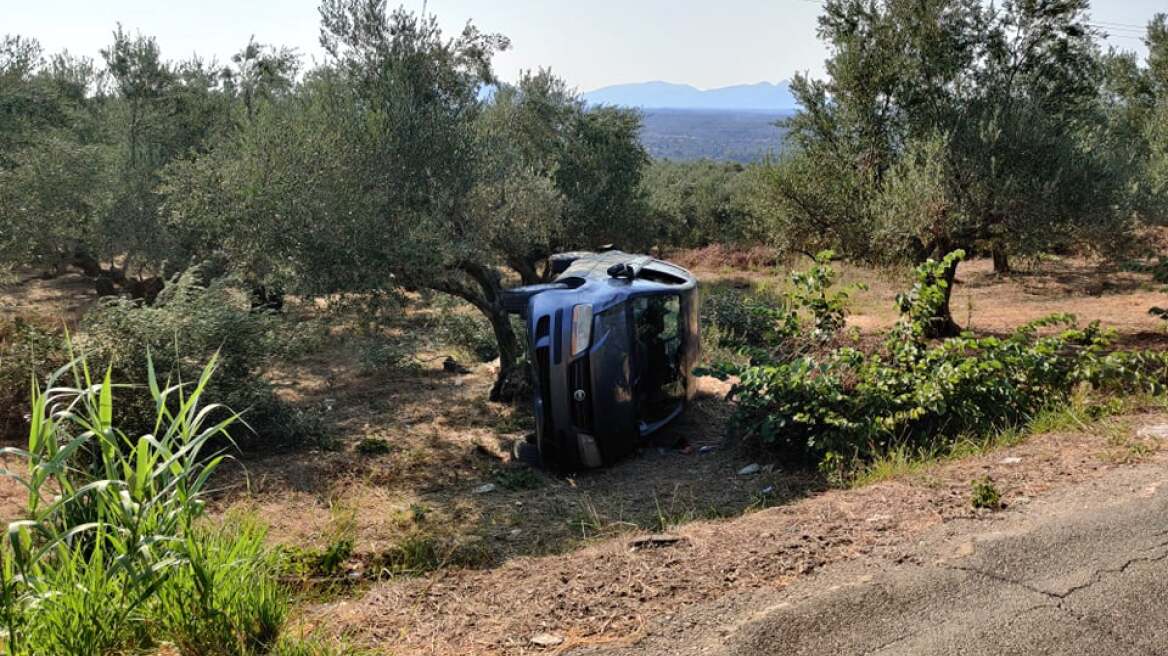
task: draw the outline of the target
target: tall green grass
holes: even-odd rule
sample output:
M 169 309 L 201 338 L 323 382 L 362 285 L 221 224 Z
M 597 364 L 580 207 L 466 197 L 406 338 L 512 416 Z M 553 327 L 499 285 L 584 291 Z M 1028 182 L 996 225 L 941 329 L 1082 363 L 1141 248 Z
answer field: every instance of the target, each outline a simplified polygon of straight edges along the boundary
M 228 430 L 240 420 L 237 414 L 201 398 L 218 364 L 214 356 L 194 382 L 160 383 L 148 361 L 147 387 L 156 412 L 151 433 L 131 436 L 114 425 L 115 389 L 131 390 L 113 383 L 108 370 L 99 381 L 82 358 L 55 372 L 43 388 L 33 388 L 26 448 L 0 449 L 6 463 L 16 460 L 22 465 L 0 472 L 22 484 L 27 493 L 23 517 L 9 524 L 0 547 L 0 647 L 7 656 L 137 653 L 169 642 L 185 655 L 249 656 L 268 653 L 277 647 L 288 607 L 287 595 L 275 582 L 272 559 L 264 547 L 264 529 L 256 523 L 238 520 L 219 526 L 203 518 L 208 480 L 228 455 L 212 445 L 231 444 Z

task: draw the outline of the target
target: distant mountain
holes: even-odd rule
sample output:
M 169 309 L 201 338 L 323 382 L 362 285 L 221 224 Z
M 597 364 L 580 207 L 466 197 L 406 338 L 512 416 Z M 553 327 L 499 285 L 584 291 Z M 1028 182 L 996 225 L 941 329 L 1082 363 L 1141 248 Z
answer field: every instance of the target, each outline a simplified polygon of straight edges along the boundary
M 647 108 L 781 112 L 788 112 L 796 108 L 796 103 L 789 90 L 788 81 L 776 83 L 763 82 L 747 85 L 740 85 L 704 90 L 685 84 L 677 84 L 660 81 L 616 85 L 605 87 L 583 94 L 584 99 L 590 103 Z

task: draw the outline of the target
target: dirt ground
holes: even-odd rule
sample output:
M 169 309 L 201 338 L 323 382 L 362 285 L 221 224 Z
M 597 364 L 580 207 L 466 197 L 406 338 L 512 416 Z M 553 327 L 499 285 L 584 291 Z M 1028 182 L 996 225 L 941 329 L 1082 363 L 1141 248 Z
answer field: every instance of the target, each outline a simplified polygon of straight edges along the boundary
M 725 440 L 725 421 L 731 411 L 725 383 L 702 378 L 696 404 L 657 441 L 611 469 L 562 478 L 509 463 L 510 446 L 531 431 L 528 411 L 486 402 L 494 365 L 467 361 L 468 373 L 444 371 L 437 346 L 419 354 L 419 366 L 369 372 L 350 336 L 340 329 L 321 341 L 315 352 L 266 372 L 286 400 L 324 412 L 332 440 L 320 447 L 242 458 L 219 474 L 214 513 L 253 512 L 271 525 L 272 540 L 307 550 L 350 539 L 355 551 L 346 573 L 358 583 L 312 598 L 302 609 L 302 622 L 395 653 L 524 653 L 538 649 L 529 640 L 547 632 L 565 641 L 544 652 L 609 641 L 629 641 L 668 624 L 669 609 L 740 589 L 780 585 L 829 561 L 876 549 L 900 549 L 916 530 L 969 513 L 969 480 L 991 473 L 1012 504 L 1132 460 L 1163 457 L 1149 448 L 1133 456 L 1126 446 L 1133 426 L 1158 419 L 1160 408 L 1147 408 L 1104 429 L 1060 431 L 1000 452 L 931 467 L 904 477 L 853 490 L 829 489 L 822 479 Z M 999 332 L 1056 311 L 1114 327 L 1126 343 L 1168 347 L 1164 323 L 1146 311 L 1165 302 L 1162 289 L 1147 276 L 1079 260 L 1059 260 L 1003 277 L 993 275 L 989 261 L 977 260 L 961 265 L 951 307 L 957 320 L 979 331 Z M 71 323 L 93 299 L 91 288 L 74 275 L 48 280 L 29 280 L 0 287 L 0 316 L 58 317 Z M 906 271 L 876 271 L 842 265 L 842 282 L 864 281 L 869 289 L 856 293 L 850 324 L 868 335 L 895 321 L 893 298 L 908 285 Z M 783 286 L 785 278 L 759 257 L 737 269 L 699 262 L 695 271 L 705 284 Z M 631 548 L 630 540 L 657 532 L 682 538 L 655 548 Z M 21 490 L 0 482 L 0 513 L 11 518 Z M 752 462 L 765 466 L 756 476 L 738 476 L 739 469 Z M 388 558 L 398 576 L 378 582 Z
M 27 270 L 18 270 L 9 275 L 0 285 L 0 320 L 27 319 L 37 320 L 47 325 L 76 327 L 77 320 L 97 299 L 93 283 L 79 275 L 67 274 L 47 279 Z
M 1112 264 L 1074 258 L 1058 258 L 1036 263 L 1021 263 L 1022 267 L 1007 275 L 994 274 L 991 259 L 979 259 L 963 262 L 959 267 L 951 302 L 952 315 L 960 325 L 975 332 L 994 333 L 1006 332 L 1024 323 L 1055 313 L 1072 313 L 1084 324 L 1095 321 L 1116 329 L 1124 336 L 1142 335 L 1150 339 L 1166 334 L 1164 321 L 1147 313 L 1148 308 L 1165 303 L 1165 285 L 1155 283 L 1147 273 L 1126 271 Z M 871 269 L 843 263 L 833 265 L 840 273 L 838 285 L 864 284 L 868 289 L 853 292 L 848 323 L 866 333 L 887 329 L 896 321 L 895 296 L 911 287 L 911 272 L 907 269 Z M 786 266 L 801 269 L 810 265 L 804 257 L 778 269 L 755 264 L 749 268 L 709 267 L 705 260 L 699 260 L 698 275 L 703 282 L 731 285 L 746 288 L 764 285 L 784 287 Z
M 449 571 L 426 578 L 398 580 L 376 586 L 361 598 L 324 604 L 309 611 L 307 619 L 371 646 L 393 645 L 396 654 L 533 653 L 543 651 L 531 641 L 542 633 L 564 639 L 555 652 L 588 645 L 633 643 L 655 631 L 671 631 L 670 619 L 684 607 L 728 594 L 764 587 L 780 587 L 828 563 L 878 551 L 908 550 L 914 535 L 940 522 L 985 514 L 970 507 L 970 480 L 990 475 L 1008 504 L 1022 504 L 1061 486 L 1091 478 L 1138 460 L 1162 462 L 1166 457 L 1151 447 L 1138 449 L 1140 457 L 1127 457 L 1137 427 L 1165 421 L 1161 408 L 1149 408 L 1101 426 L 1040 436 L 1014 447 L 931 467 L 910 476 L 851 490 L 828 490 L 729 520 L 695 521 L 669 532 L 677 541 L 654 548 L 635 546 L 634 535 L 606 540 L 567 555 L 516 558 L 495 569 Z

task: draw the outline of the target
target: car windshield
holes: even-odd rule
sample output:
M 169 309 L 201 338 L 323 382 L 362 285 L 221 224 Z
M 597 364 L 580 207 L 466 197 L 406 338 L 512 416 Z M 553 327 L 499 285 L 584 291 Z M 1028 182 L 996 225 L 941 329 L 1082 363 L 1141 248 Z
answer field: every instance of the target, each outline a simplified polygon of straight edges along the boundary
M 632 300 L 633 318 L 635 334 L 634 356 L 637 375 L 634 383 L 640 411 L 640 419 L 643 424 L 652 424 L 670 418 L 680 406 L 685 396 L 684 379 L 680 366 L 682 343 L 680 328 L 680 300 L 677 294 L 638 297 Z

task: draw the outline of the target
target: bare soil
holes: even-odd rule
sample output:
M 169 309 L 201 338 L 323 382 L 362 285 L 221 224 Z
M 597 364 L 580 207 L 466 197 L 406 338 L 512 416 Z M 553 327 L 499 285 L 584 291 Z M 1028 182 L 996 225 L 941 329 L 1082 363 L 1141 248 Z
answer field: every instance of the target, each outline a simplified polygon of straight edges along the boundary
M 35 320 L 48 325 L 75 327 L 78 319 L 97 299 L 94 284 L 83 276 L 73 273 L 47 278 L 26 270 L 20 270 L 13 273 L 12 280 L 0 285 L 0 320 L 10 320 L 14 319 Z
M 951 300 L 951 309 L 956 321 L 965 328 L 982 333 L 1001 333 L 1054 313 L 1072 313 L 1084 324 L 1094 321 L 1115 329 L 1127 340 L 1135 336 L 1156 343 L 1168 341 L 1165 321 L 1148 314 L 1148 308 L 1165 303 L 1165 285 L 1155 283 L 1147 273 L 1126 271 L 1113 264 L 1080 258 L 1060 258 L 1038 263 L 1021 263 L 1023 267 L 1009 274 L 994 274 L 991 259 L 976 259 L 960 264 Z M 868 288 L 852 294 L 849 324 L 867 333 L 885 330 L 897 320 L 895 296 L 912 286 L 911 271 L 906 268 L 871 269 L 844 263 L 832 265 L 840 272 L 839 285 L 863 283 Z M 699 264 L 698 276 L 705 283 L 734 285 L 743 288 L 786 287 L 786 270 L 806 268 L 810 262 L 805 258 L 773 267 L 760 265 L 747 268 L 716 267 L 702 268 L 709 256 L 694 256 Z
M 1006 504 L 1022 504 L 1069 484 L 1089 479 L 1138 460 L 1165 461 L 1163 453 L 1140 449 L 1141 456 L 1116 458 L 1116 439 L 1100 437 L 1100 431 L 1134 436 L 1134 427 L 1165 421 L 1156 408 L 1087 430 L 1044 435 L 1017 446 L 968 459 L 939 464 L 914 475 L 851 490 L 831 490 L 728 520 L 691 522 L 670 532 L 680 540 L 658 548 L 633 548 L 630 537 L 613 538 L 563 556 L 516 558 L 493 570 L 450 570 L 427 578 L 398 580 L 376 586 L 361 598 L 320 605 L 306 613 L 305 623 L 329 628 L 369 646 L 392 645 L 398 654 L 517 654 L 543 652 L 531 639 L 542 633 L 565 639 L 552 653 L 593 645 L 633 645 L 650 633 L 673 630 L 669 620 L 689 606 L 734 593 L 763 588 L 779 588 L 829 563 L 878 552 L 910 555 L 913 537 L 941 522 L 981 515 L 970 504 L 970 480 L 988 475 L 1003 492 Z
M 357 553 L 350 567 L 363 582 L 303 609 L 301 622 L 398 654 L 533 653 L 532 636 L 545 631 L 565 639 L 551 654 L 591 643 L 627 643 L 658 629 L 675 608 L 739 590 L 779 586 L 826 563 L 877 550 L 903 549 L 920 529 L 970 513 L 969 480 L 990 473 L 1013 504 L 1134 460 L 1164 458 L 1153 448 L 1130 448 L 1131 433 L 1138 425 L 1160 420 L 1157 408 L 1092 429 L 1048 435 L 998 453 L 937 465 L 904 477 L 853 490 L 829 489 L 823 480 L 725 439 L 726 385 L 702 378 L 697 403 L 657 441 L 611 469 L 566 477 L 517 469 L 509 460 L 511 445 L 531 431 L 528 411 L 485 401 L 495 365 L 460 359 L 470 373 L 450 373 L 442 368 L 443 344 L 426 344 L 418 367 L 368 370 L 349 326 L 336 326 L 312 353 L 266 372 L 286 400 L 323 413 L 330 428 L 331 445 L 243 458 L 218 476 L 214 513 L 253 512 L 270 524 L 272 541 L 315 550 L 351 538 Z M 1126 345 L 1165 346 L 1164 323 L 1146 312 L 1165 299 L 1148 275 L 1129 273 L 1084 260 L 1066 259 L 998 277 L 987 260 L 962 264 L 952 302 L 956 320 L 983 332 L 1001 332 L 1053 312 L 1067 312 L 1114 327 Z M 0 310 L 5 318 L 30 317 L 73 324 L 94 298 L 88 282 L 74 275 L 0 286 Z M 851 324 L 870 337 L 895 321 L 893 298 L 909 284 L 906 270 L 875 271 L 842 265 L 843 282 L 863 281 L 870 288 L 856 294 Z M 725 255 L 694 260 L 703 284 L 782 287 L 786 277 L 765 251 L 746 253 L 739 269 L 723 266 Z M 374 583 L 378 555 L 420 545 L 437 555 L 410 576 Z M 0 517 L 11 518 L 19 507 L 21 488 L 0 479 Z M 630 548 L 631 539 L 659 532 L 684 538 L 652 548 Z M 412 314 L 386 334 L 425 329 Z M 738 476 L 737 471 L 751 462 L 766 466 L 758 476 Z M 388 452 L 369 455 L 359 446 L 374 440 Z M 1018 464 L 1001 464 L 1006 456 L 1022 458 Z

